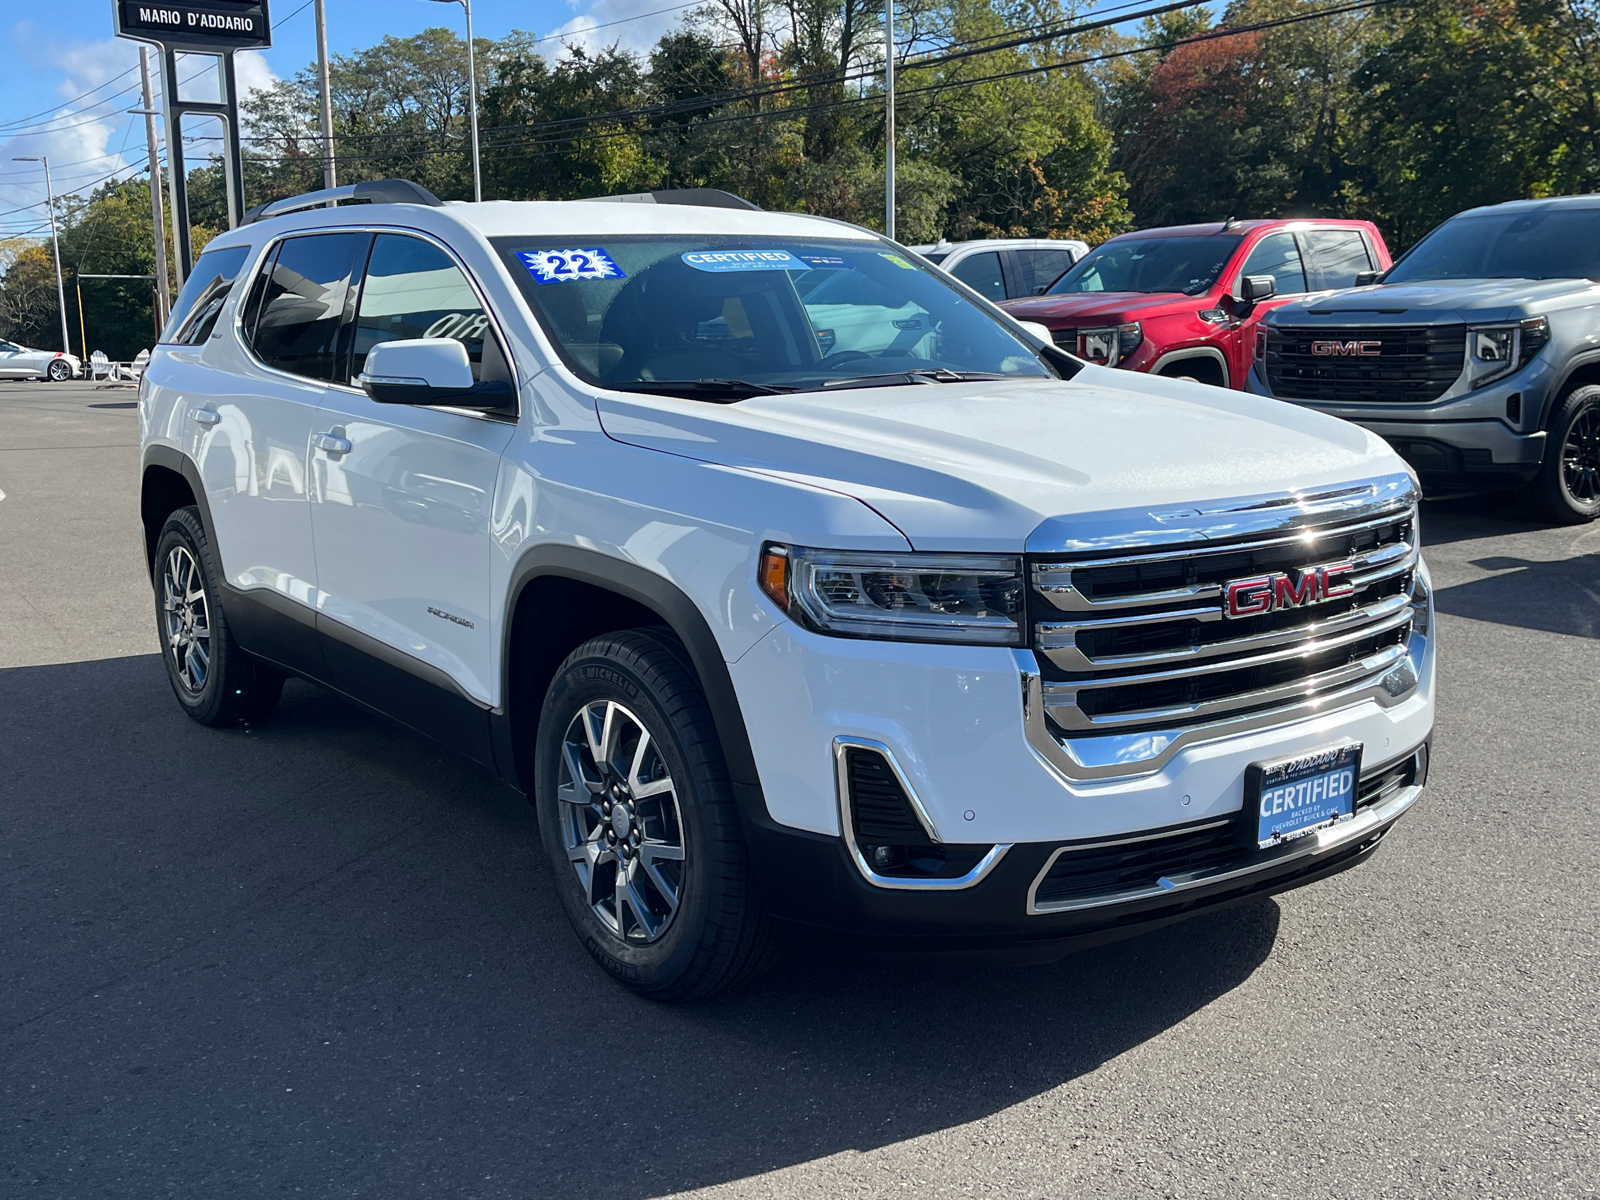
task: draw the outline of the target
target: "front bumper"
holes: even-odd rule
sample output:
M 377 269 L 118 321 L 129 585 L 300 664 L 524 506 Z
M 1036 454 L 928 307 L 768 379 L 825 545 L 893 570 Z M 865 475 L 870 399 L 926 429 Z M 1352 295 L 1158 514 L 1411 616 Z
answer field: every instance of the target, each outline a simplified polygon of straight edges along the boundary
M 1538 361 L 1508 378 L 1475 391 L 1465 391 L 1459 383 L 1437 401 L 1427 404 L 1331 404 L 1285 399 L 1291 403 L 1351 421 L 1383 437 L 1416 470 L 1426 490 L 1518 488 L 1533 480 L 1545 452 L 1546 434 L 1540 427 L 1545 400 L 1555 382 L 1554 370 Z M 1248 389 L 1256 395 L 1273 396 L 1258 363 L 1249 372 Z
M 971 889 L 941 892 L 888 891 L 870 885 L 855 868 L 841 839 L 800 833 L 766 823 L 751 832 L 750 845 L 756 877 L 761 880 L 770 912 L 792 927 L 875 951 L 914 952 L 1010 951 L 1048 960 L 1087 946 L 1132 936 L 1198 915 L 1297 888 L 1352 867 L 1368 858 L 1401 817 L 1420 801 L 1427 775 L 1427 743 L 1397 761 L 1414 764 L 1409 782 L 1344 822 L 1269 851 L 1245 851 L 1193 871 L 1165 873 L 1144 883 L 1057 903 L 1040 900 L 1040 885 L 1063 854 L 1102 851 L 1104 844 L 1016 845 Z M 1396 769 L 1393 763 L 1363 772 L 1363 782 Z M 1157 832 L 1181 837 L 1183 829 Z

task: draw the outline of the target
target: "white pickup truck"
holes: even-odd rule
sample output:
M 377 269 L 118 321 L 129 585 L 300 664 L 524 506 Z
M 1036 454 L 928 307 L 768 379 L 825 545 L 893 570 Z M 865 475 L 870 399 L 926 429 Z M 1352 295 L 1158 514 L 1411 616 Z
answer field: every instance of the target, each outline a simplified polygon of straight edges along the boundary
M 441 204 L 416 185 L 387 180 L 284 201 L 209 244 L 141 381 L 144 529 L 166 663 L 178 702 L 207 725 L 265 718 L 291 672 L 440 740 L 522 789 L 536 807 L 556 889 L 593 958 L 624 984 L 659 999 L 693 999 L 748 978 L 770 960 L 784 926 L 894 948 L 1020 947 L 1051 955 L 1306 883 L 1361 862 L 1423 791 L 1433 716 L 1433 608 L 1418 546 L 1415 478 L 1380 438 L 1354 425 L 1266 398 L 1090 366 L 1057 350 L 968 288 L 871 232 L 820 218 L 761 212 L 721 192 L 662 193 L 590 202 Z

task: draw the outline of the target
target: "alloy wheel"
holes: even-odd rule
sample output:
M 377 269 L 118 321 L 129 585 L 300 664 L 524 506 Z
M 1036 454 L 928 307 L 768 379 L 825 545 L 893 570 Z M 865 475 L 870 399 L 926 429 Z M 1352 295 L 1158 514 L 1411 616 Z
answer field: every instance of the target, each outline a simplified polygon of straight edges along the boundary
M 1591 405 L 1582 410 L 1569 427 L 1561 451 L 1561 478 L 1563 488 L 1574 502 L 1586 506 L 1600 502 L 1600 405 Z
M 211 659 L 211 631 L 203 581 L 197 562 L 186 546 L 173 547 L 167 558 L 162 575 L 163 629 L 178 677 L 187 691 L 197 695 L 203 690 L 210 673 Z
M 597 700 L 584 705 L 571 721 L 563 738 L 557 790 L 558 815 L 565 851 L 591 909 L 609 931 L 624 942 L 637 945 L 655 942 L 667 932 L 680 907 L 686 851 L 677 790 L 659 747 L 634 712 L 613 701 Z
M 50 380 L 58 382 L 64 382 L 72 377 L 72 369 L 69 364 L 58 360 L 51 362 L 47 370 L 47 374 Z

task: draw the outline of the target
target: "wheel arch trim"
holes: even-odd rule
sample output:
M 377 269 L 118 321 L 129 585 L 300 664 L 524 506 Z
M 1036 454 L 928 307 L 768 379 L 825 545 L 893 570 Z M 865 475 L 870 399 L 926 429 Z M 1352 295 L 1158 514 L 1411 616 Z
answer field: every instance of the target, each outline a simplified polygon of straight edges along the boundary
M 197 466 L 190 457 L 174 447 L 154 442 L 146 447 L 141 457 L 140 476 L 140 518 L 145 544 L 145 555 L 149 572 L 153 582 L 155 547 L 146 518 L 145 503 L 149 476 L 152 468 L 164 469 L 180 476 L 187 484 L 199 511 L 204 530 L 213 547 L 217 546 L 213 523 L 203 482 Z
M 500 663 L 503 706 L 495 719 L 497 758 L 503 754 L 501 773 L 509 782 L 518 780 L 512 752 L 513 720 L 518 718 L 511 705 L 518 609 L 529 586 L 540 579 L 561 578 L 609 592 L 653 612 L 682 641 L 707 699 L 732 783 L 744 809 L 751 799 L 759 797 L 759 778 L 749 736 L 726 661 L 708 622 L 694 601 L 670 580 L 643 567 L 594 551 L 561 544 L 542 544 L 523 552 L 512 569 L 503 625 Z M 746 816 L 766 818 L 764 799 L 758 813 L 746 811 Z
M 1191 359 L 1204 359 L 1216 362 L 1222 373 L 1224 389 L 1233 387 L 1225 354 L 1218 348 L 1213 346 L 1196 346 L 1164 352 L 1149 369 L 1149 374 L 1158 375 L 1167 367 L 1179 362 Z

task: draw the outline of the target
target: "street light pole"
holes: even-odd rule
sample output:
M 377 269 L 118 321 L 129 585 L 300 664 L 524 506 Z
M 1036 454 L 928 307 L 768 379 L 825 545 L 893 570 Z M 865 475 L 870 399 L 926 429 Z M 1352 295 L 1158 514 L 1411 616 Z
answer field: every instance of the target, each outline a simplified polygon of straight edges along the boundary
M 471 0 L 435 0 L 442 3 L 460 3 L 465 12 L 469 86 L 469 113 L 474 193 L 474 201 L 481 202 L 483 198 L 481 181 L 475 73 L 475 55 L 473 43 Z
M 324 0 L 315 0 L 315 19 L 322 134 L 324 143 L 324 187 L 330 189 L 337 186 L 336 166 L 327 46 Z
M 895 119 L 894 62 L 895 52 L 894 23 L 894 0 L 885 0 L 885 101 L 886 105 L 885 130 L 886 197 L 886 236 L 892 241 L 895 237 L 895 219 L 896 211 L 895 188 Z
M 149 61 L 151 52 L 149 47 L 140 45 L 140 64 L 143 108 L 137 111 L 145 118 L 154 243 L 155 289 L 157 300 L 157 325 L 164 328 L 171 300 L 169 287 L 162 194 L 162 174 L 159 162 L 159 149 L 156 120 L 161 114 L 154 109 Z
M 70 354 L 70 345 L 66 310 L 62 267 L 53 202 L 53 192 L 47 156 L 14 156 L 13 161 L 39 162 L 43 164 L 47 189 L 47 206 L 49 210 L 52 239 L 58 287 L 58 298 L 63 344 L 63 352 Z M 85 358 L 88 351 L 85 346 Z

